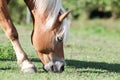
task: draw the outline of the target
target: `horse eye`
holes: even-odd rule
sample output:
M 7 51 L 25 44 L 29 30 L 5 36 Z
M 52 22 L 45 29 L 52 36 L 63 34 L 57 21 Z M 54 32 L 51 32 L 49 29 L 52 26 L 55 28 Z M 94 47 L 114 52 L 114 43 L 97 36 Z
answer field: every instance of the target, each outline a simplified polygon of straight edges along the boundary
M 59 37 L 61 36 L 57 37 L 57 41 L 60 42 L 64 41 L 63 40 L 63 37 Z

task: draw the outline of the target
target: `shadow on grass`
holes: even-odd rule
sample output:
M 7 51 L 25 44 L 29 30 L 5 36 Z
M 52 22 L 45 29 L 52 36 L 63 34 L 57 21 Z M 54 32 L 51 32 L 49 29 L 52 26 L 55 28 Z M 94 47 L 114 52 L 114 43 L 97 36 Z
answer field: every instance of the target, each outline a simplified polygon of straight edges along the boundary
M 88 62 L 84 61 L 72 60 L 66 60 L 66 62 L 67 66 L 75 68 L 82 68 L 80 69 L 85 68 L 89 68 L 96 69 L 105 70 L 111 72 L 115 72 L 120 73 L 120 64 L 114 64 L 110 63 L 112 64 L 101 62 Z M 86 71 L 83 71 L 83 72 L 87 72 Z M 89 72 L 91 71 L 87 71 L 88 72 Z
M 0 58 L 0 61 L 16 61 L 16 59 L 10 59 L 4 58 Z
M 80 68 L 83 69 L 83 68 L 86 69 L 90 68 L 95 69 L 106 70 L 104 71 L 113 72 L 120 73 L 120 64 L 109 63 L 101 62 L 89 62 L 85 61 L 73 60 L 65 60 L 67 65 L 68 66 L 73 68 L 80 69 Z M 40 58 L 31 58 L 29 59 L 33 62 L 39 62 L 37 63 L 42 62 L 38 59 Z M 0 61 L 17 61 L 14 59 L 15 60 L 7 59 L 0 59 Z M 0 68 L 0 70 L 8 70 L 12 68 L 10 68 Z M 86 71 L 87 70 L 83 71 L 82 69 L 82 72 L 92 72 L 88 70 Z M 97 70 L 93 71 L 96 73 L 101 71 L 95 71 Z
M 9 67 L 5 68 L 7 67 L 3 68 L 0 68 L 0 70 L 13 70 L 13 68 Z
M 97 73 L 97 72 L 101 73 L 105 73 L 103 72 L 104 71 L 111 72 L 113 72 L 120 73 L 120 64 L 113 64 L 115 63 L 111 64 L 113 63 L 108 64 L 110 63 L 100 62 L 89 62 L 85 61 L 73 60 L 65 60 L 67 65 L 68 66 L 73 68 L 80 69 L 80 68 L 83 69 L 83 68 L 86 69 L 90 68 L 94 69 L 98 69 L 103 70 L 103 71 L 99 71 L 97 70 L 93 71 L 87 70 L 83 71 L 82 69 L 82 72 L 92 72 Z M 34 62 L 42 62 L 38 59 L 40 58 L 32 58 L 31 61 Z
M 12 59 L 4 58 L 0 58 L 0 61 L 18 61 L 16 59 Z M 30 61 L 35 62 L 41 62 L 39 58 L 30 58 L 29 57 Z
M 42 61 L 38 58 L 31 58 L 30 60 L 33 62 L 40 62 Z

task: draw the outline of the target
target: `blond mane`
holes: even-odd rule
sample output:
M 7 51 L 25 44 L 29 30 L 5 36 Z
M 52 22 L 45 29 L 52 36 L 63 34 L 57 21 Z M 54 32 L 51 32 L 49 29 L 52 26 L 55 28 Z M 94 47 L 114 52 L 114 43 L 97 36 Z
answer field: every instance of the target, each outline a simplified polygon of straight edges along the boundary
M 63 14 L 64 12 L 65 14 L 65 10 L 62 6 L 62 1 L 60 0 L 34 0 L 35 7 L 37 10 L 40 16 L 41 15 L 44 13 L 44 14 L 47 18 L 46 19 L 45 27 L 48 29 L 52 27 L 54 24 L 57 18 L 59 13 Z M 64 19 L 60 27 L 61 27 L 61 32 L 57 35 L 59 36 L 63 34 L 64 34 L 64 40 L 66 40 L 67 39 L 69 26 L 68 25 L 68 20 L 66 19 Z

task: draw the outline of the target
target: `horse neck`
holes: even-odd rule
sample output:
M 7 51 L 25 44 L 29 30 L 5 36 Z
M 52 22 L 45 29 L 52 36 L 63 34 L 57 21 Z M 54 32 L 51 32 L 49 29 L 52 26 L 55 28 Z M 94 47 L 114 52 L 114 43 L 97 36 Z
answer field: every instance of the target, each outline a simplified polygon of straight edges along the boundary
M 29 7 L 30 11 L 32 14 L 34 19 L 36 19 L 39 17 L 40 20 L 42 20 L 46 21 L 46 26 L 48 27 L 49 26 L 53 26 L 53 25 L 56 20 L 58 15 L 61 10 L 62 6 L 61 4 L 61 0 L 24 0 L 28 7 Z M 37 21 L 39 20 L 35 20 Z M 40 19 L 41 18 L 43 19 Z

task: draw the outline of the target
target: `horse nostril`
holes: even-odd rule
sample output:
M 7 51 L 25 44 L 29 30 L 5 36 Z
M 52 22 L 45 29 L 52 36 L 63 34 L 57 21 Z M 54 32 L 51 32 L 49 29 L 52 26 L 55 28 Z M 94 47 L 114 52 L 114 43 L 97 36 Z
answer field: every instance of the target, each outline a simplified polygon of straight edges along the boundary
M 64 70 L 64 66 L 65 65 L 61 66 L 60 71 L 61 72 L 65 71 Z
M 54 71 L 54 66 L 52 64 L 51 69 L 51 71 Z

